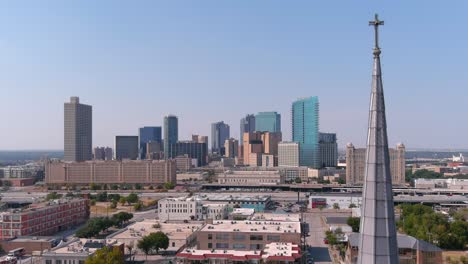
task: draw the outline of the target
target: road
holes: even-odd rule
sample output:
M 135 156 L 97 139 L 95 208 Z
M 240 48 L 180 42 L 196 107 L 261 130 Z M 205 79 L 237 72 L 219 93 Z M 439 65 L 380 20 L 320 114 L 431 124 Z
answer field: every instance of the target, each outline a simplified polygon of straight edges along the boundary
M 297 201 L 297 192 L 201 192 L 193 194 L 197 195 L 212 194 L 223 195 L 241 195 L 250 196 L 267 195 L 271 195 L 273 200 L 279 201 L 292 202 Z M 10 191 L 1 193 L 2 200 L 6 201 L 23 200 L 31 200 L 34 198 L 41 198 L 46 196 L 48 192 L 30 192 L 30 193 L 22 191 Z M 157 199 L 161 198 L 170 197 L 181 197 L 186 196 L 190 193 L 184 192 L 139 192 L 138 190 L 128 191 L 120 191 L 116 192 L 111 190 L 107 190 L 109 194 L 113 193 L 117 193 L 121 195 L 127 195 L 133 192 L 138 193 L 140 197 L 145 197 Z M 305 193 L 300 193 L 300 200 L 306 200 Z M 67 191 L 59 191 L 57 192 L 65 194 Z
M 328 245 L 324 243 L 325 234 L 325 229 L 322 223 L 321 216 L 323 215 L 320 213 L 304 213 L 304 219 L 309 225 L 309 236 L 306 238 L 306 242 L 309 246 L 309 253 L 315 263 L 325 264 L 326 263 L 333 263 L 329 253 Z

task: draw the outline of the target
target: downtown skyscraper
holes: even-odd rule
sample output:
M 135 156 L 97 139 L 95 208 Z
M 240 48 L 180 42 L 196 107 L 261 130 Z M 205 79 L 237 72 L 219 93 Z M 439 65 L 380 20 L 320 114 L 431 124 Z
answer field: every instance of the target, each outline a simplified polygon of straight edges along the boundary
M 211 150 L 213 153 L 217 153 L 221 155 L 224 155 L 224 146 L 225 140 L 230 138 L 230 128 L 228 124 L 226 124 L 222 121 L 214 123 L 211 126 Z
M 69 102 L 64 103 L 64 161 L 84 161 L 92 159 L 92 106 L 79 103 L 79 97 L 71 97 Z
M 279 113 L 275 112 L 259 112 L 255 117 L 255 131 L 268 132 L 281 132 L 281 116 Z
M 240 139 L 239 141 L 242 146 L 243 142 L 243 139 L 244 133 L 248 132 L 246 133 L 254 132 L 256 128 L 255 116 L 253 114 L 249 114 L 240 120 Z
M 164 117 L 164 158 L 166 159 L 173 158 L 170 154 L 174 152 L 170 150 L 172 145 L 178 142 L 178 120 L 177 116 L 171 115 Z
M 143 127 L 139 129 L 138 139 L 139 143 L 139 158 L 142 159 L 146 159 L 147 147 L 147 143 L 151 142 L 155 142 L 162 143 L 162 134 L 161 127 Z
M 300 166 L 306 166 L 314 168 L 320 168 L 320 156 L 319 133 L 319 102 L 318 97 L 310 97 L 306 98 L 302 98 L 292 103 L 292 141 L 299 143 L 299 162 Z

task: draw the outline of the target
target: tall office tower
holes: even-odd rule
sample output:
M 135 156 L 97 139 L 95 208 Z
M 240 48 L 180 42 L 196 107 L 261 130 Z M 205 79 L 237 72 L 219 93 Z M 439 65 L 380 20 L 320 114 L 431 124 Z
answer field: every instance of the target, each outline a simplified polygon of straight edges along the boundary
M 139 140 L 139 158 L 142 159 L 146 159 L 146 155 L 147 151 L 146 147 L 148 142 L 153 141 L 162 142 L 161 127 L 141 127 L 143 128 L 139 128 L 139 136 L 138 134 Z
M 366 165 L 366 148 L 355 148 L 352 143 L 348 143 L 346 147 L 346 183 L 350 185 L 362 185 L 364 182 L 364 177 Z M 401 144 L 397 144 L 396 148 L 389 148 L 390 169 L 390 173 L 392 177 L 392 184 L 395 186 L 400 186 L 405 184 L 405 145 Z
M 138 147 L 139 145 L 138 140 L 138 136 L 116 136 L 115 139 L 115 154 L 114 158 L 117 160 L 121 160 L 125 159 L 136 160 L 138 157 Z
M 275 112 L 259 112 L 255 117 L 255 129 L 256 131 L 269 132 L 281 132 L 281 116 L 279 113 Z
M 244 133 L 243 140 L 244 140 L 243 145 L 243 161 L 244 165 L 248 165 L 255 166 L 260 163 L 261 165 L 261 155 L 263 151 L 263 147 L 262 134 L 261 132 L 255 131 L 256 132 L 252 132 L 248 133 L 248 132 Z
M 316 168 L 320 168 L 320 156 L 319 133 L 319 102 L 318 97 L 309 97 L 307 98 L 303 98 L 293 102 L 292 109 L 292 141 L 299 143 L 300 153 L 300 166 L 306 166 Z
M 394 204 L 392 190 L 392 179 L 390 171 L 390 165 L 383 88 L 381 72 L 380 57 L 381 50 L 378 45 L 378 26 L 383 25 L 383 21 L 379 21 L 377 15 L 375 15 L 375 20 L 368 23 L 375 28 L 375 46 L 373 50 L 374 60 L 372 79 L 372 89 L 370 102 L 369 123 L 367 145 L 365 176 L 361 209 L 360 238 L 358 249 L 358 263 L 363 264 L 375 263 L 382 264 L 395 264 L 399 263 L 399 256 L 395 223 Z
M 174 157 L 169 154 L 173 152 L 174 151 L 171 151 L 170 147 L 178 141 L 178 119 L 177 117 L 173 115 L 169 115 L 169 116 L 164 117 L 164 149 L 163 147 L 164 153 L 164 158 L 167 159 L 173 158 Z
M 261 138 L 263 145 L 263 153 L 266 154 L 274 155 L 276 158 L 278 154 L 278 145 L 282 140 L 282 133 L 280 132 L 262 132 Z
M 338 151 L 337 138 L 335 133 L 319 133 L 320 154 L 321 166 L 324 167 L 336 167 L 337 165 L 338 155 Z
M 93 151 L 93 159 L 96 160 L 112 160 L 113 158 L 113 153 L 112 148 L 108 147 L 95 147 Z
M 204 143 L 208 144 L 208 136 L 194 135 L 192 135 L 192 141 L 199 143 Z
M 79 103 L 79 97 L 71 97 L 69 102 L 64 104 L 64 159 L 67 161 L 84 161 L 92 159 L 92 106 Z
M 170 155 L 175 158 L 175 157 L 187 155 L 189 158 L 197 160 L 197 166 L 200 167 L 207 165 L 208 155 L 208 143 L 200 143 L 192 141 L 178 141 L 170 146 L 172 153 L 168 154 Z
M 104 150 L 105 161 L 106 160 L 112 160 L 113 158 L 113 149 L 109 147 L 105 147 Z
M 287 167 L 299 167 L 299 143 L 295 142 L 280 142 L 278 145 L 278 166 Z
M 235 158 L 239 156 L 238 155 L 239 141 L 233 138 L 228 138 L 230 139 L 226 139 L 224 144 L 225 152 L 225 157 L 231 158 Z
M 245 117 L 241 119 L 240 124 L 240 143 L 242 146 L 243 142 L 243 136 L 245 132 L 254 132 L 255 130 L 255 117 L 253 114 L 249 114 L 245 116 Z
M 150 141 L 146 143 L 146 159 L 157 160 L 158 160 L 162 159 L 163 155 L 162 148 L 162 144 L 164 144 L 160 141 Z
M 93 150 L 93 159 L 96 160 L 104 160 L 105 158 L 104 148 L 102 147 L 95 147 Z
M 219 122 L 213 123 L 211 126 L 211 149 L 212 153 L 216 153 L 222 155 L 224 155 L 224 141 L 230 137 L 230 127 L 222 121 Z

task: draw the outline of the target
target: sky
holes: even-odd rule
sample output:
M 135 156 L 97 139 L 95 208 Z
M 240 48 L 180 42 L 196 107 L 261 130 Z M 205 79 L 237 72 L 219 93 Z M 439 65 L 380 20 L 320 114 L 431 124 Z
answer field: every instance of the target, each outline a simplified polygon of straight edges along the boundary
M 291 103 L 299 97 L 318 96 L 320 103 L 320 131 L 337 133 L 339 148 L 351 141 L 355 146 L 365 146 L 371 83 L 373 29 L 367 25 L 376 12 L 386 24 L 379 31 L 389 140 L 390 146 L 402 141 L 409 148 L 424 148 L 467 149 L 468 57 L 467 1 L 281 1 L 277 0 L 251 1 L 188 0 L 154 1 L 32 1 L 1 1 L 0 7 L 0 150 L 63 149 L 63 104 L 72 96 L 79 96 L 81 103 L 93 105 L 93 146 L 112 146 L 115 135 L 137 135 L 138 128 L 144 126 L 162 126 L 164 115 L 173 114 L 179 116 L 179 139 L 189 139 L 192 134 L 210 135 L 210 124 L 222 120 L 231 125 L 231 136 L 239 138 L 239 120 L 247 114 L 263 111 L 279 111 L 282 116 L 283 140 L 291 140 Z

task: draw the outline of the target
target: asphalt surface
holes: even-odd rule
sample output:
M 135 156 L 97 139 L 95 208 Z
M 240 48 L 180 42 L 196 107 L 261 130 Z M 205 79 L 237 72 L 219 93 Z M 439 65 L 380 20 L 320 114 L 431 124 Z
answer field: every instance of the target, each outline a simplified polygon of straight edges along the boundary
M 328 249 L 328 245 L 324 243 L 325 234 L 325 227 L 323 226 L 321 218 L 322 214 L 320 213 L 304 213 L 304 219 L 309 225 L 309 235 L 306 239 L 306 242 L 309 246 L 309 257 L 310 255 L 314 263 L 318 263 L 322 264 L 329 263 L 333 263 Z

